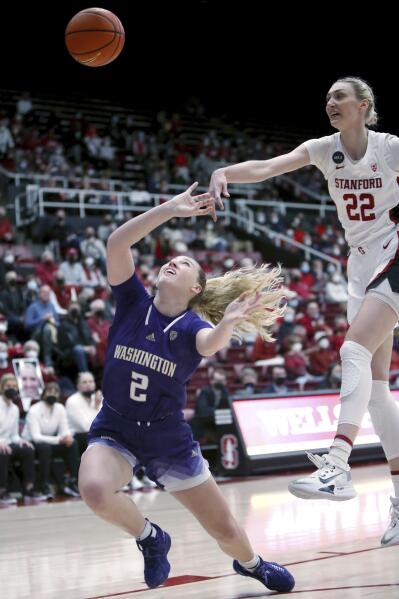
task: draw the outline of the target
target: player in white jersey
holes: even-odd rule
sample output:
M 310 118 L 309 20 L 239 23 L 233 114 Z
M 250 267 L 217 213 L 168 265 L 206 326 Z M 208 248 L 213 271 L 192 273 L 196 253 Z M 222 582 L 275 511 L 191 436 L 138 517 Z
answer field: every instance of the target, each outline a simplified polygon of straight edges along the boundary
M 295 495 L 302 498 L 326 498 L 332 500 L 347 500 L 356 495 L 351 478 L 348 459 L 365 412 L 369 410 L 375 430 L 379 436 L 390 467 L 394 488 L 394 495 L 391 499 L 391 522 L 381 541 L 383 545 L 399 544 L 399 409 L 389 390 L 389 370 L 392 350 L 393 330 L 399 319 L 399 165 L 399 139 L 392 135 L 370 131 L 368 127 L 377 123 L 373 90 L 360 78 L 347 77 L 334 82 L 327 95 L 326 111 L 331 124 L 338 132 L 333 135 L 307 141 L 289 153 L 265 161 L 249 161 L 216 170 L 211 177 L 210 192 L 223 209 L 222 195 L 228 198 L 227 183 L 254 183 L 313 164 L 323 171 L 350 249 L 348 264 L 348 320 L 350 326 L 340 352 L 342 363 L 341 408 L 337 431 L 329 453 L 322 456 L 307 454 L 318 469 L 311 475 L 291 482 L 288 489 Z

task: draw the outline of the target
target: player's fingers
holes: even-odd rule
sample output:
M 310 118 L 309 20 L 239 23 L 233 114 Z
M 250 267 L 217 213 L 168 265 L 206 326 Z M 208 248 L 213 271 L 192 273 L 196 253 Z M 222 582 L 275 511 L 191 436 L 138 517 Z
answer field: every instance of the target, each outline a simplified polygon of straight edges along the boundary
M 191 194 L 197 187 L 198 186 L 198 182 L 194 182 L 187 190 L 187 194 L 188 192 L 191 196 Z
M 230 195 L 228 191 L 227 184 L 227 182 L 223 182 L 222 186 L 223 190 L 223 195 L 226 197 L 230 197 Z
M 208 192 L 198 195 L 194 196 L 191 198 L 197 202 L 198 202 L 202 200 L 208 199 L 212 199 L 212 197 L 210 193 Z

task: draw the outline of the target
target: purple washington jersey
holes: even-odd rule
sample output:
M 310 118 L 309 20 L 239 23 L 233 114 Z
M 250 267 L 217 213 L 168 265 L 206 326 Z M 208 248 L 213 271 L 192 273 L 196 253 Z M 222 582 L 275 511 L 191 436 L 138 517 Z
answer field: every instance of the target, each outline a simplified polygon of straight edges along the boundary
M 149 295 L 135 274 L 130 279 L 116 286 L 111 286 L 116 302 L 116 311 L 113 323 L 109 331 L 108 344 L 103 377 L 103 393 L 105 403 L 121 415 L 133 420 L 152 421 L 183 408 L 186 401 L 185 384 L 199 365 L 202 357 L 196 350 L 196 334 L 201 328 L 213 327 L 189 309 L 176 317 L 169 317 L 161 314 L 153 304 L 154 298 Z

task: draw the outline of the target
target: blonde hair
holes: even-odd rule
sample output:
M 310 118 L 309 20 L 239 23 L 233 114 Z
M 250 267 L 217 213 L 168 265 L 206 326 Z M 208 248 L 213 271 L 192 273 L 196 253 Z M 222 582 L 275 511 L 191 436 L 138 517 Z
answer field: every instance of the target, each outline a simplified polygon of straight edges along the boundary
M 189 306 L 203 318 L 216 325 L 222 320 L 226 307 L 244 292 L 251 292 L 262 291 L 262 305 L 253 312 L 247 316 L 246 320 L 238 323 L 235 332 L 235 336 L 239 337 L 240 333 L 257 332 L 264 340 L 269 342 L 274 340 L 269 330 L 276 320 L 284 314 L 287 305 L 281 303 L 285 295 L 285 290 L 282 286 L 281 265 L 270 269 L 267 263 L 260 266 L 252 266 L 228 271 L 223 276 L 210 279 L 206 281 L 205 273 L 200 268 L 199 275 L 199 282 L 204 290 L 192 299 Z
M 366 114 L 365 124 L 368 126 L 373 126 L 377 125 L 378 119 L 378 115 L 376 111 L 376 103 L 374 93 L 370 85 L 364 80 L 360 78 L 348 76 L 343 78 L 338 79 L 337 82 L 341 82 L 350 83 L 354 90 L 356 96 L 359 101 L 366 100 L 368 101 L 368 108 Z

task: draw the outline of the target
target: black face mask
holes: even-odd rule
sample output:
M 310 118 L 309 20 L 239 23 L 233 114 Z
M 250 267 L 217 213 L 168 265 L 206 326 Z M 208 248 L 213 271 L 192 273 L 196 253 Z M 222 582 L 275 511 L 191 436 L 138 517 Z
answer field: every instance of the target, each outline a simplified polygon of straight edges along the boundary
M 75 309 L 71 309 L 73 310 L 70 310 L 69 314 L 71 318 L 79 318 L 80 314 L 81 313 L 77 310 Z
M 285 381 L 285 378 L 279 377 L 281 378 L 276 378 L 274 379 L 274 383 L 279 386 L 280 386 L 284 385 Z
M 49 405 L 54 405 L 57 401 L 58 400 L 57 396 L 53 395 L 48 395 L 44 397 L 44 401 Z
M 214 386 L 214 388 L 218 390 L 222 390 L 224 389 L 224 385 L 223 382 L 218 381 L 216 382 L 215 382 L 213 386 Z
M 81 393 L 84 397 L 88 398 L 92 398 L 91 397 L 94 392 L 95 391 L 82 391 Z
M 104 318 L 105 314 L 104 310 L 97 310 L 95 313 L 95 315 L 99 318 Z
M 12 388 L 9 388 L 4 391 L 4 395 L 7 399 L 14 400 L 18 397 L 18 392 L 16 389 Z
M 56 278 L 55 280 L 58 285 L 60 285 L 64 284 L 64 279 L 62 278 Z

